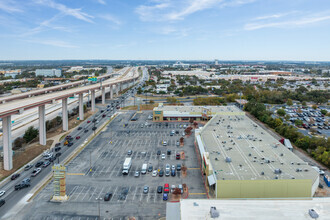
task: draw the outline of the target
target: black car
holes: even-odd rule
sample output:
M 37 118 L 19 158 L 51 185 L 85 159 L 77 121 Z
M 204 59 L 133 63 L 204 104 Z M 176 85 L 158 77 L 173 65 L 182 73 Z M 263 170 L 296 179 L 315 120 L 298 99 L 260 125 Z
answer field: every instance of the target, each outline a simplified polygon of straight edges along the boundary
M 72 141 L 71 143 L 70 141 L 67 146 L 70 147 L 73 145 Z
M 88 131 L 88 129 L 84 130 L 85 133 L 89 132 Z
M 57 152 L 61 150 L 61 147 L 55 147 L 55 152 Z
M 62 143 L 57 143 L 56 142 L 55 147 L 59 147 L 61 144 Z
M 157 193 L 162 193 L 163 189 L 163 187 L 162 186 L 158 186 L 157 189 Z
M 106 193 L 104 197 L 104 201 L 109 201 L 111 199 L 112 195 L 112 193 Z
M 158 175 L 160 176 L 158 177 L 162 177 L 164 175 L 164 171 L 162 170 L 160 170 Z
M 20 176 L 20 174 L 18 172 L 17 174 L 13 174 L 11 177 L 11 180 L 14 180 Z
M 0 207 L 4 205 L 5 204 L 5 200 L 0 200 Z
M 15 190 L 20 190 L 24 188 L 30 187 L 30 183 L 28 182 L 24 182 L 26 183 L 23 183 L 15 185 Z
M 78 127 L 78 130 L 82 130 L 82 127 Z
M 181 171 L 181 164 L 177 164 L 177 171 Z
M 98 120 L 95 119 L 93 119 L 92 122 L 94 123 Z
M 61 156 L 61 152 L 57 153 L 55 155 L 56 159 L 57 158 Z
M 129 150 L 127 154 L 128 156 L 131 155 L 132 155 L 132 150 Z
M 171 155 L 171 150 L 167 150 L 167 155 Z
M 92 129 L 94 132 L 97 128 L 98 127 L 93 127 Z
M 153 166 L 151 164 L 148 168 L 148 172 L 152 172 L 153 170 Z
M 159 149 L 157 152 L 157 155 L 161 155 L 161 151 Z
M 103 110 L 99 111 L 102 113 L 105 111 Z
M 50 161 L 48 162 L 52 162 L 56 160 L 56 158 L 57 157 L 53 156 L 48 159 Z
M 39 167 L 43 165 L 45 163 L 42 161 L 40 161 L 36 163 L 35 166 L 35 167 Z

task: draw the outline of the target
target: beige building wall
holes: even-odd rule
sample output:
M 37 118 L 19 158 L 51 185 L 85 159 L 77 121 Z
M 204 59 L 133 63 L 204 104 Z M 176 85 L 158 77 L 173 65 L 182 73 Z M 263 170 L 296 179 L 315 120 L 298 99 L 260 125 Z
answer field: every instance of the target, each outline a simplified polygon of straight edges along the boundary
M 304 197 L 312 197 L 311 186 L 312 188 L 312 180 L 308 179 L 294 179 L 290 180 L 217 180 L 217 198 L 271 198 Z

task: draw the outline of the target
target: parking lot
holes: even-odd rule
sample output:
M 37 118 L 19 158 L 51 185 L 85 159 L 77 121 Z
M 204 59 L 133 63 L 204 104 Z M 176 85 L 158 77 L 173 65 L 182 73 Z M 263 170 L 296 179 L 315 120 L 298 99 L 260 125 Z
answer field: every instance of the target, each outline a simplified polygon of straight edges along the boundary
M 184 123 L 174 122 L 167 125 L 153 122 L 147 118 L 151 111 L 137 115 L 137 121 L 129 121 L 133 114 L 132 112 L 123 112 L 103 131 L 74 159 L 68 165 L 68 175 L 66 181 L 67 193 L 69 200 L 63 204 L 49 202 L 53 189 L 51 182 L 35 197 L 30 207 L 38 212 L 27 211 L 26 219 L 96 219 L 98 215 L 98 207 L 100 203 L 100 214 L 103 219 L 125 219 L 131 216 L 141 219 L 157 219 L 165 216 L 166 201 L 163 201 L 163 193 L 157 193 L 157 187 L 166 184 L 173 185 L 186 184 L 189 192 L 182 195 L 191 198 L 207 198 L 195 149 L 193 133 L 190 137 L 184 137 L 184 147 L 177 146 L 177 142 L 182 136 Z M 135 177 L 135 172 L 140 171 L 144 163 L 153 166 L 153 170 L 165 170 L 165 165 L 184 165 L 188 168 L 187 175 L 182 176 L 182 171 L 176 171 L 175 176 L 152 176 L 152 171 Z M 123 164 L 126 157 L 132 158 L 132 165 L 127 176 L 122 174 Z M 109 202 L 103 200 L 106 193 L 113 193 Z M 184 159 L 176 160 L 176 153 L 184 153 Z M 149 192 L 144 194 L 143 190 L 144 186 L 149 186 Z M 178 134 L 170 135 L 171 130 L 177 130 Z M 159 149 L 165 158 L 156 154 Z M 169 201 L 174 200 L 170 192 Z M 132 154 L 128 156 L 127 152 L 132 149 Z M 164 141 L 168 142 L 167 146 L 163 146 Z M 171 154 L 166 153 L 171 149 Z

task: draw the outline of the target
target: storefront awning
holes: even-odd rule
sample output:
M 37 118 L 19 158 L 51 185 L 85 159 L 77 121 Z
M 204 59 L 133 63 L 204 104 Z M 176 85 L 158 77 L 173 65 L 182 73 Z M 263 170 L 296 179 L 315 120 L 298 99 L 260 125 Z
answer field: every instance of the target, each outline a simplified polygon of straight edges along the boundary
M 216 181 L 213 175 L 209 175 L 208 177 L 208 181 L 209 185 L 210 186 L 214 185 L 216 182 Z

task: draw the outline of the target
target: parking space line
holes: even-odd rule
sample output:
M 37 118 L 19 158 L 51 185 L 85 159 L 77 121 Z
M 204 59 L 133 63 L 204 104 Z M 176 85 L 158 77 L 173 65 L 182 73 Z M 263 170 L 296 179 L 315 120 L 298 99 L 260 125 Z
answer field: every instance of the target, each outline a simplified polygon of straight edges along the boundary
M 157 193 L 155 190 L 154 201 L 153 201 L 155 204 Z
M 80 187 L 78 186 L 74 186 L 73 190 L 68 194 L 69 198 L 70 198 L 73 193 Z
M 132 201 L 134 201 L 134 200 L 136 196 L 136 194 L 138 187 L 136 187 L 133 197 Z
M 89 188 L 82 199 L 83 201 L 87 195 L 89 191 L 92 187 L 89 187 Z
M 104 188 L 103 186 L 102 189 L 99 194 L 97 198 L 100 198 L 102 192 Z
M 72 201 L 76 201 L 79 197 L 82 192 L 84 191 L 85 187 L 85 185 L 82 189 L 75 198 L 76 199 L 72 199 Z M 73 196 L 72 195 L 72 197 L 73 197 Z
M 89 201 L 90 201 L 94 194 L 97 188 L 96 186 L 93 192 L 90 196 L 88 200 Z
M 131 188 L 130 186 L 129 188 L 125 198 L 124 202 L 125 204 L 130 190 Z

